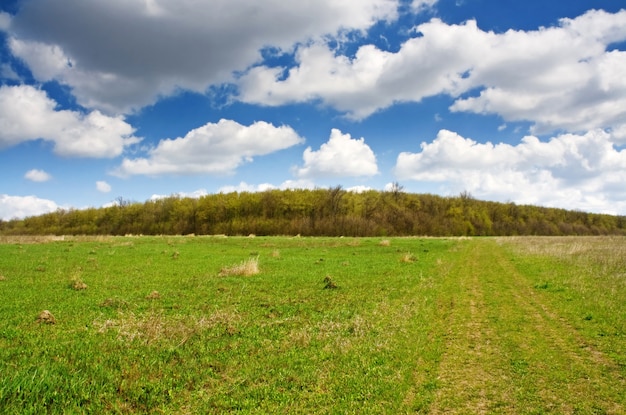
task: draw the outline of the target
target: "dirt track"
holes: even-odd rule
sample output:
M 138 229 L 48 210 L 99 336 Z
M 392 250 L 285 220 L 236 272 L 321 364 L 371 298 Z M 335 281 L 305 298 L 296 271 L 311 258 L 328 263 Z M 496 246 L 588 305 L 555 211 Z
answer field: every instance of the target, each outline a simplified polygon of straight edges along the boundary
M 459 251 L 458 260 L 449 266 L 440 277 L 445 278 L 443 296 L 439 301 L 440 312 L 444 317 L 444 351 L 439 365 L 438 388 L 429 412 L 436 414 L 465 413 L 600 413 L 619 414 L 625 412 L 624 397 L 626 382 L 617 364 L 608 356 L 590 344 L 565 317 L 552 307 L 545 297 L 506 255 L 505 250 L 493 240 L 475 241 L 467 244 Z

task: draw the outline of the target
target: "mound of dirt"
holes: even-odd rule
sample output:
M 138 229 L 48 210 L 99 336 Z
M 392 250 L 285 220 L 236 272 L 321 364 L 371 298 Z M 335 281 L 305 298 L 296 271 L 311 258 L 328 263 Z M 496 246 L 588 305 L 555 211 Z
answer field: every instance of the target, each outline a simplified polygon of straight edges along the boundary
M 48 310 L 43 310 L 38 316 L 36 320 L 38 324 L 39 323 L 52 324 L 56 324 L 56 320 L 53 314 Z

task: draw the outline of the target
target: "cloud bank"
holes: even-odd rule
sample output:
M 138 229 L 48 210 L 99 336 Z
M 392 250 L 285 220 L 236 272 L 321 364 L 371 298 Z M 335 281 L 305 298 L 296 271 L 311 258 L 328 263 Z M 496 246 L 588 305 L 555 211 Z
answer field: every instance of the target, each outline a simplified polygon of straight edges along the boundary
M 12 52 L 26 63 L 39 82 L 54 80 L 70 87 L 78 101 L 83 106 L 113 113 L 125 113 L 155 102 L 158 97 L 172 94 L 181 88 L 203 93 L 210 85 L 230 80 L 233 71 L 241 71 L 261 59 L 260 51 L 268 45 L 281 49 L 289 49 L 299 42 L 306 42 L 310 39 L 352 30 L 364 31 L 380 20 L 394 20 L 397 16 L 398 0 L 330 0 L 287 2 L 278 0 L 266 0 L 261 3 L 247 0 L 217 0 L 206 2 L 190 0 L 114 1 L 47 0 L 24 2 L 19 13 L 8 23 L 8 18 L 0 16 L 0 25 L 12 29 L 9 44 Z
M 563 134 L 544 142 L 533 136 L 525 136 L 518 145 L 479 143 L 447 130 L 441 130 L 433 142 L 421 144 L 421 151 L 416 153 L 404 152 L 398 155 L 395 170 L 398 179 L 438 183 L 451 194 L 467 191 L 480 198 L 503 201 L 511 200 L 525 204 L 537 204 L 570 209 L 574 206 L 584 210 L 609 213 L 626 212 L 626 155 L 626 150 L 617 150 L 611 142 L 611 135 L 601 130 L 590 131 L 583 135 Z
M 415 28 L 415 37 L 406 41 L 396 53 L 385 51 L 369 44 L 359 47 L 353 57 L 339 54 L 323 41 L 298 46 L 295 56 L 296 65 L 292 67 L 272 67 L 260 65 L 252 68 L 239 78 L 240 99 L 245 102 L 276 107 L 290 103 L 320 101 L 345 113 L 349 118 L 362 119 L 397 102 L 418 102 L 427 97 L 446 94 L 456 99 L 450 110 L 483 114 L 497 114 L 507 121 L 532 121 L 533 133 L 540 134 L 558 130 L 577 132 L 600 128 L 613 130 L 615 140 L 626 140 L 624 133 L 626 121 L 626 52 L 610 49 L 611 44 L 626 40 L 626 9 L 614 14 L 594 10 L 574 19 L 562 19 L 559 26 L 531 31 L 486 32 L 480 29 L 475 21 L 453 26 L 435 18 Z

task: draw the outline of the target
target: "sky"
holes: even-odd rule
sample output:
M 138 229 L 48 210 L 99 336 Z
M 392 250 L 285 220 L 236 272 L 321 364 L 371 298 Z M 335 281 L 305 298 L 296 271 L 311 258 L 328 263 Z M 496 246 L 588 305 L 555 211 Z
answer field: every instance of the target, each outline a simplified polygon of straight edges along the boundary
M 10 220 L 65 209 L 109 206 L 120 199 L 139 202 L 174 195 L 195 197 L 222 192 L 341 186 L 350 191 L 387 190 L 395 182 L 407 192 L 455 196 L 466 191 L 477 199 L 626 215 L 626 2 L 622 0 L 517 1 L 513 0 L 147 0 L 1 0 L 0 5 L 0 220 Z

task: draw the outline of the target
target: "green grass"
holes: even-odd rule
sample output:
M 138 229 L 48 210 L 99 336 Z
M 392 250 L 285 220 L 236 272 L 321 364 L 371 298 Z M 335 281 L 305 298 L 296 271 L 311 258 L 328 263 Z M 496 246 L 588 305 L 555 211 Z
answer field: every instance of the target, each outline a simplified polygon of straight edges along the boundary
M 0 245 L 0 392 L 0 414 L 91 413 L 393 414 L 414 413 L 624 413 L 626 409 L 626 263 L 624 238 L 489 238 L 485 239 L 222 237 L 145 237 L 75 238 L 58 241 L 5 240 Z M 224 272 L 257 260 L 258 274 Z M 53 313 L 56 325 L 36 321 L 42 309 Z

